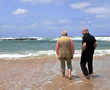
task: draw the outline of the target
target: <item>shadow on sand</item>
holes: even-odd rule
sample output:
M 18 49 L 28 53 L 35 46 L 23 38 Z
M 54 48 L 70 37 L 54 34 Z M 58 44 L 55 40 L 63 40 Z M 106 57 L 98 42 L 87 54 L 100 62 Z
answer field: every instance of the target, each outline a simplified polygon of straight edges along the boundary
M 97 74 L 92 76 L 94 78 L 101 78 L 102 76 Z
M 81 78 L 79 74 L 79 76 L 77 75 L 72 75 L 72 76 L 71 80 L 75 80 L 83 78 L 81 75 Z M 92 79 L 102 78 L 103 76 L 96 74 L 92 76 L 94 78 Z M 66 79 L 68 79 L 68 76 L 66 76 Z

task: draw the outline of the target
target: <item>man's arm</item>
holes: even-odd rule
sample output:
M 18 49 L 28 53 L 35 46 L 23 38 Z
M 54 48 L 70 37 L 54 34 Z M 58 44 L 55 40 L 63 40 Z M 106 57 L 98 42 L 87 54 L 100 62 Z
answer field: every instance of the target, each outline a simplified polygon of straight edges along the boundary
M 58 50 L 59 48 L 59 44 L 57 40 L 56 47 L 56 51 L 57 57 L 59 55 Z
M 71 39 L 71 43 L 72 55 L 75 53 L 74 44 L 72 40 Z
M 93 37 L 94 39 L 94 49 L 96 49 L 98 45 L 98 43 L 96 39 L 95 38 L 96 37 Z
M 98 44 L 97 40 L 94 44 L 94 48 L 96 49 L 98 45 Z
M 85 41 L 82 45 L 82 52 L 85 51 L 86 47 L 86 43 Z

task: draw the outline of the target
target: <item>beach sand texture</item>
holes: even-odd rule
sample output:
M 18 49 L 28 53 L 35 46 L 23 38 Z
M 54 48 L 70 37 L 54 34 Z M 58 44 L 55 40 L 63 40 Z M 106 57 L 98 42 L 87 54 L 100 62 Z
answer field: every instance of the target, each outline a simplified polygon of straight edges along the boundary
M 67 80 L 69 79 L 64 80 L 62 79 L 60 69 L 60 65 L 59 61 L 55 58 L 50 58 L 36 59 L 37 58 L 31 59 L 27 59 L 11 60 L 5 60 L 1 59 L 0 62 L 0 90 L 110 90 L 110 74 L 109 70 L 110 64 L 110 56 L 105 56 L 107 57 L 99 57 L 94 59 L 94 72 L 96 72 L 94 76 L 93 80 L 85 81 L 83 80 L 83 76 L 80 70 L 79 61 L 79 59 L 73 59 L 72 66 L 73 64 L 72 80 Z

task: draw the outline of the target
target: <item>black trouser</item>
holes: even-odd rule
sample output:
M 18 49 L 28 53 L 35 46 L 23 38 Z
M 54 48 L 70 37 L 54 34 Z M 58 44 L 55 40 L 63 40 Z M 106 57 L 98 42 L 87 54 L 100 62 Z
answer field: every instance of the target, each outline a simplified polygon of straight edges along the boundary
M 89 51 L 91 52 L 83 52 L 81 56 L 81 60 L 80 64 L 81 68 L 82 71 L 85 76 L 89 76 L 88 75 L 93 73 L 93 57 L 94 51 Z M 88 69 L 86 65 L 88 64 Z

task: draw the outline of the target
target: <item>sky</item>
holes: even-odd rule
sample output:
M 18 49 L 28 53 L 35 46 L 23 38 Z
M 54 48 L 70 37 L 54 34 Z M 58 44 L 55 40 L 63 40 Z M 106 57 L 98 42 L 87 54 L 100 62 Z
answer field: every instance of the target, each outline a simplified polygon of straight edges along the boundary
M 84 27 L 88 28 L 90 32 L 91 33 L 96 36 L 110 36 L 110 0 L 0 0 L 0 37 L 56 37 L 60 36 L 62 31 L 65 29 L 67 30 L 69 36 L 81 36 L 81 32 Z

